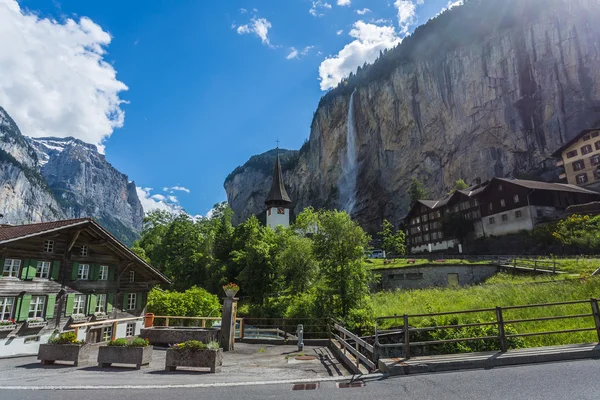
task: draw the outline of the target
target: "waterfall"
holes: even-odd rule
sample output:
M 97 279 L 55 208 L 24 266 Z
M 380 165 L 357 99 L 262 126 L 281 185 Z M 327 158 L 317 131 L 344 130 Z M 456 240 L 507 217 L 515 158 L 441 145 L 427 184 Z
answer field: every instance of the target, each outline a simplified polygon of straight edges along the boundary
M 339 187 L 341 204 L 344 211 L 346 211 L 351 215 L 354 211 L 356 200 L 356 192 L 358 168 L 357 166 L 356 135 L 356 130 L 354 114 L 354 96 L 357 90 L 354 89 L 349 102 L 347 121 L 346 150 L 346 155 L 343 160 L 341 181 Z

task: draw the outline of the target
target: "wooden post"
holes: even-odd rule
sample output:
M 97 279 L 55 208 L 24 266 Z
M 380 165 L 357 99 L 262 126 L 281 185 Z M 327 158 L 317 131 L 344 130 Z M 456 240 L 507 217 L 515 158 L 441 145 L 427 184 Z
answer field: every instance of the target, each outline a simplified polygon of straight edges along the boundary
M 207 320 L 203 319 L 201 321 L 201 327 L 204 328 L 206 327 L 206 321 Z
M 514 261 L 514 269 L 518 268 L 517 267 L 517 259 L 515 256 Z
M 79 327 L 75 327 L 74 330 L 75 335 L 78 341 Z
M 244 337 L 244 319 L 242 319 L 244 318 L 240 319 L 240 339 L 243 339 Z
M 556 273 L 556 260 L 553 260 L 553 272 Z
M 117 332 L 118 322 L 114 322 L 112 328 L 112 340 L 115 340 L 117 336 Z
M 537 260 L 534 260 L 534 273 L 536 271 L 537 267 Z
M 340 332 L 342 335 L 342 341 L 341 345 L 343 349 L 343 353 L 346 354 L 346 336 L 345 332 Z
M 404 354 L 406 359 L 410 359 L 410 345 L 409 318 L 407 314 L 404 314 L 403 318 L 404 320 Z
M 503 319 L 502 311 L 501 307 L 496 307 L 496 312 L 498 327 L 499 334 L 499 338 L 501 350 L 502 352 L 506 352 L 508 350 L 508 346 Z
M 360 351 L 359 347 L 359 343 L 358 340 L 355 340 L 356 345 L 355 346 L 357 353 L 361 352 Z M 356 356 L 356 364 L 357 370 L 359 367 L 360 358 L 357 356 Z
M 599 341 L 600 343 L 600 312 L 598 304 L 598 300 L 592 297 L 591 302 L 592 311 L 594 315 L 594 319 L 597 333 Z
M 169 327 L 169 319 L 168 315 L 165 319 L 165 326 L 168 327 Z
M 286 323 L 285 317 L 283 320 L 283 337 L 284 341 L 287 340 Z

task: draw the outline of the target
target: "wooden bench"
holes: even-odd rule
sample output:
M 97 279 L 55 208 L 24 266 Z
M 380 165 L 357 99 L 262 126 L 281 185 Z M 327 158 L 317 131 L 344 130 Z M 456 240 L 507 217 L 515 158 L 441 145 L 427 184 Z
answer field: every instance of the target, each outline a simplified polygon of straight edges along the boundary
M 409 259 L 408 261 L 407 259 L 407 264 L 416 264 L 416 259 Z

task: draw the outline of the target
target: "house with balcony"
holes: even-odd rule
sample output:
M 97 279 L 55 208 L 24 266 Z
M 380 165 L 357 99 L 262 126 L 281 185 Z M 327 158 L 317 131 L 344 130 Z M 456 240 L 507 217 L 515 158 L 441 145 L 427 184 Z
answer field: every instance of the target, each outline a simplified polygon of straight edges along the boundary
M 469 239 L 474 239 L 483 237 L 500 236 L 517 233 L 524 230 L 531 231 L 538 224 L 567 216 L 567 208 L 574 205 L 585 204 L 600 200 L 599 193 L 574 185 L 513 179 L 494 178 L 489 181 L 464 190 L 458 190 L 440 201 L 422 200 L 417 202 L 409 212 L 405 222 L 408 228 L 406 232 L 410 253 L 437 252 L 452 250 L 457 251 L 460 240 L 447 234 L 453 230 L 443 226 L 451 221 L 456 221 L 456 217 L 470 225 Z
M 570 184 L 579 186 L 596 191 L 600 191 L 600 129 L 585 130 L 566 143 L 552 155 L 559 159 L 556 166 L 564 168 L 564 172 L 559 177 Z
M 139 257 L 92 219 L 85 218 L 15 226 L 1 225 L 0 231 L 0 357 L 17 354 L 36 354 L 40 343 L 46 343 L 50 337 L 64 331 L 76 330 L 79 338 L 93 343 L 108 341 L 117 337 L 135 336 L 140 332 L 148 293 L 153 286 L 170 283 L 166 277 Z M 98 322 L 92 326 L 81 329 L 73 329 L 73 325 Z M 125 319 L 122 323 L 113 321 Z

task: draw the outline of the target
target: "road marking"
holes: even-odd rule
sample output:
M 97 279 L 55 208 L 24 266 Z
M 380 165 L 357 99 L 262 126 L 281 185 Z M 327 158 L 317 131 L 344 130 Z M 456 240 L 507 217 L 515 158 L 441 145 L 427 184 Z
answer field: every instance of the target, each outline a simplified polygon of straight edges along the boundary
M 346 380 L 353 381 L 359 379 L 364 379 L 365 375 L 354 375 L 350 376 L 344 376 L 323 378 L 303 379 L 295 379 L 262 381 L 240 382 L 207 383 L 203 384 L 178 384 L 156 385 L 81 385 L 77 386 L 73 385 L 28 386 L 0 386 L 0 390 L 107 390 L 128 389 L 132 390 L 149 389 L 164 389 L 187 388 L 211 388 L 245 386 L 256 386 L 263 385 L 286 384 L 307 383 L 324 382 L 334 382 Z M 367 377 L 377 379 L 383 377 L 383 374 L 371 374 Z

